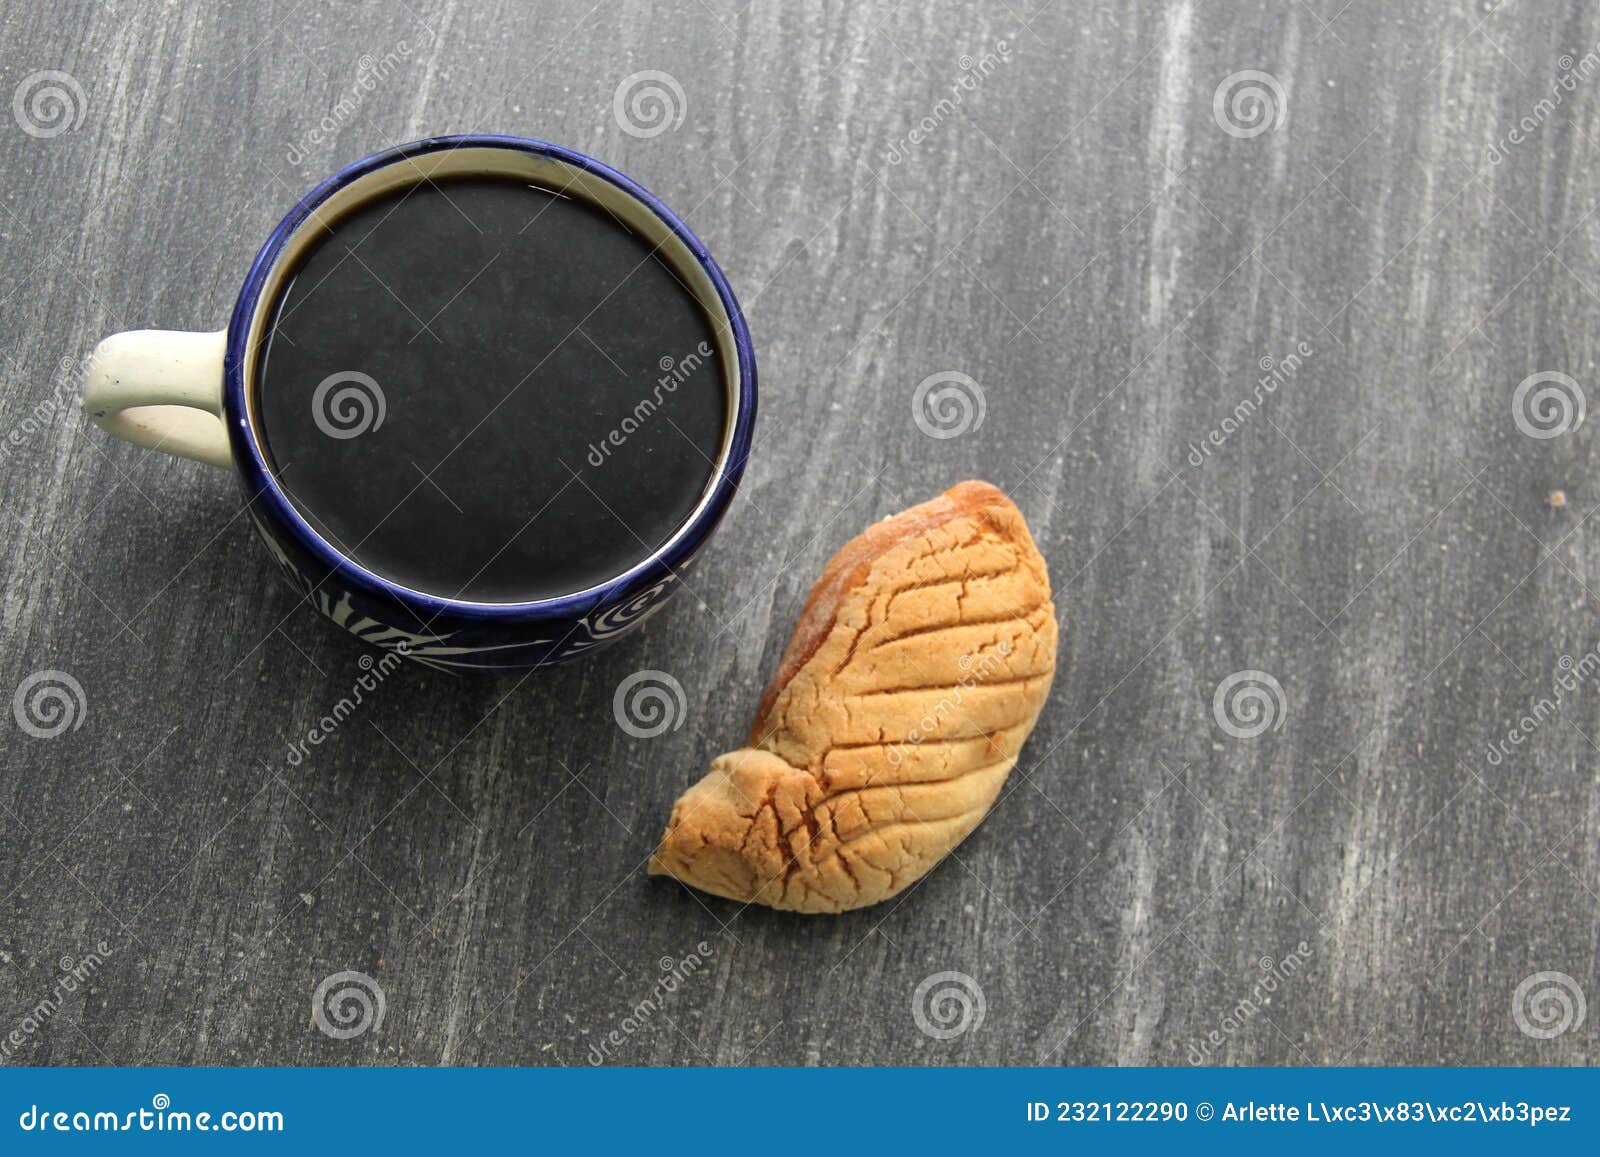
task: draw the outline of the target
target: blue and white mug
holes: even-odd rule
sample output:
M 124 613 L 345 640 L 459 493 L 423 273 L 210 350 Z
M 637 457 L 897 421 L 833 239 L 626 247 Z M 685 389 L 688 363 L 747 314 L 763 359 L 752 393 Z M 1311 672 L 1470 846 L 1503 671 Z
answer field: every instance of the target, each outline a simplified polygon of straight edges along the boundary
M 321 613 L 364 640 L 440 669 L 496 671 L 526 669 L 586 653 L 634 629 L 664 604 L 728 507 L 746 465 L 756 410 L 756 371 L 750 335 L 733 293 L 703 244 L 666 206 L 640 185 L 597 160 L 552 144 L 507 135 L 466 135 L 425 139 L 369 156 L 336 173 L 306 195 L 273 230 L 248 272 L 226 330 L 208 333 L 143 330 L 115 335 L 99 343 L 90 360 L 83 406 L 98 426 L 127 441 L 236 471 L 253 525 L 283 574 Z M 710 483 L 689 517 L 662 546 L 632 568 L 586 591 L 526 603 L 480 603 L 444 598 L 398 585 L 355 562 L 317 533 L 290 503 L 268 466 L 250 399 L 271 306 L 297 255 L 316 242 L 315 214 L 325 220 L 398 186 L 459 173 L 501 173 L 589 198 L 650 242 L 699 301 L 717 337 L 730 417 Z

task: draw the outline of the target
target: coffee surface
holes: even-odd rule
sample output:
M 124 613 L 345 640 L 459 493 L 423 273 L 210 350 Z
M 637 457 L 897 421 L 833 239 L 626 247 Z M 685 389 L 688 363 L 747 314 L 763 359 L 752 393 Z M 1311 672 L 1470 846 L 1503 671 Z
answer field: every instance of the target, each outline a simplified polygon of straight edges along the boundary
M 442 179 L 381 196 L 347 213 L 299 262 L 274 303 L 258 371 L 257 408 L 269 463 L 298 511 L 336 548 L 386 579 L 438 596 L 488 602 L 530 601 L 584 590 L 626 571 L 671 537 L 695 508 L 710 482 L 729 413 L 710 319 L 646 240 L 588 202 L 502 178 Z

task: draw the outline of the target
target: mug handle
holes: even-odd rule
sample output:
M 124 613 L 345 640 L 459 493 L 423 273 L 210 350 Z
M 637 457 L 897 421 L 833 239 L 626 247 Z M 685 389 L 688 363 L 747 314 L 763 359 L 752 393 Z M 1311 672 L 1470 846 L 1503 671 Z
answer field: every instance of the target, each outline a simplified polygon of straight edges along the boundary
M 114 335 L 101 341 L 90 356 L 82 408 L 99 427 L 125 441 L 224 468 L 232 468 L 233 461 L 223 416 L 223 386 L 226 331 L 206 332 L 139 330 Z

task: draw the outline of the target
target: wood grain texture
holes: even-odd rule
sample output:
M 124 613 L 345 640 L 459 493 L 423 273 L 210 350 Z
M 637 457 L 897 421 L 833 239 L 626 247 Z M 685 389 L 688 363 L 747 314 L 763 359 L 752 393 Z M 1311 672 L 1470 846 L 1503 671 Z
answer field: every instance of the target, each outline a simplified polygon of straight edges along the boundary
M 1518 1030 L 1512 993 L 1532 973 L 1559 971 L 1600 1001 L 1600 682 L 1560 678 L 1599 642 L 1594 421 L 1548 439 L 1521 432 L 1513 394 L 1531 373 L 1566 373 L 1597 404 L 1600 77 L 1581 65 L 1600 39 L 1600 12 L 1584 3 L 1166 2 L 756 2 L 97 4 L 0 6 L 0 98 L 54 69 L 81 87 L 81 120 L 45 137 L 0 114 L 1 692 L 49 669 L 79 680 L 87 707 L 76 730 L 37 740 L 6 718 L 0 766 L 0 1058 L 9 1063 L 585 1063 L 615 1029 L 614 1063 L 1342 1063 L 1594 1063 L 1599 1016 L 1545 1041 Z M 110 442 L 65 406 L 92 343 L 117 329 L 219 327 L 255 248 L 297 195 L 345 160 L 421 135 L 479 128 L 553 139 L 617 164 L 678 208 L 717 254 L 751 317 L 764 387 L 756 453 L 744 491 L 678 600 L 643 633 L 589 660 L 520 683 L 398 672 L 309 757 L 292 764 L 288 746 L 352 688 L 364 650 L 301 607 L 252 538 L 226 474 Z M 738 742 L 820 564 L 861 527 L 972 476 L 1012 494 L 1049 562 L 1067 640 L 1052 699 L 996 810 L 949 862 L 892 904 L 821 922 L 705 898 L 643 871 L 671 802 L 712 755 Z M 384 1023 L 353 1040 L 331 1040 L 312 1025 L 312 991 L 343 969 L 369 973 L 386 993 Z M 672 673 L 688 701 L 680 729 L 637 740 L 612 717 L 617 684 L 645 668 Z M 667 71 L 684 90 L 682 124 L 648 139 L 621 132 L 612 102 L 625 77 Z M 979 383 L 984 421 L 957 437 L 929 438 L 912 419 L 918 383 L 948 371 Z M 920 981 L 961 972 L 983 993 L 983 1022 L 946 1041 L 920 1031 L 912 1004 Z M 1225 132 L 1213 100 L 1225 77 L 1266 72 L 1281 91 L 1282 121 L 1254 136 Z M 1218 725 L 1213 696 L 1237 672 L 1266 672 L 1283 691 L 1269 729 Z M 669 964 L 694 951 L 710 961 L 623 1034 Z M 84 961 L 106 943 L 90 983 L 48 1009 L 63 957 Z M 1258 981 L 1293 957 L 1303 964 L 1244 1014 Z M 1492 760 L 1487 749 L 1527 715 L 1536 726 Z

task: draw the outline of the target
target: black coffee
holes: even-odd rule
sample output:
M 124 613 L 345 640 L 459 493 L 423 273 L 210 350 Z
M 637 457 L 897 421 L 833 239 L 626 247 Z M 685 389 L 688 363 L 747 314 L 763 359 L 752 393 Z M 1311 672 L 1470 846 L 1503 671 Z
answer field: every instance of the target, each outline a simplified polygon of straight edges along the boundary
M 489 602 L 529 601 L 583 590 L 622 573 L 672 537 L 709 486 L 729 415 L 712 324 L 648 241 L 590 203 L 503 178 L 473 177 L 438 180 L 373 199 L 340 218 L 292 272 L 273 309 L 258 372 L 257 404 L 268 459 L 295 507 L 337 549 L 389 580 L 439 596 Z

